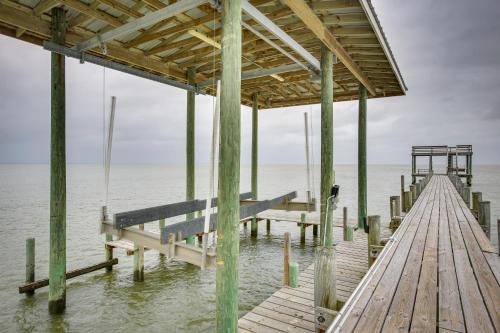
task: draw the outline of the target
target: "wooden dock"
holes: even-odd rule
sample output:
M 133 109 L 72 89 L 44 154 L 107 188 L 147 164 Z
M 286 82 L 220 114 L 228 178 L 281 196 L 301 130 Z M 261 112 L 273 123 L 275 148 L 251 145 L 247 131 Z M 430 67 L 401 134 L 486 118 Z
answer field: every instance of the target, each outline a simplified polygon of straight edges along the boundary
M 394 236 L 394 241 L 388 244 L 368 273 L 362 284 L 343 308 L 328 332 L 390 332 L 394 331 L 459 332 L 500 332 L 500 259 L 475 218 L 447 176 L 433 176 L 431 180 L 399 227 Z
M 284 287 L 276 292 L 246 315 L 239 319 L 238 326 L 240 332 L 314 332 L 314 264 L 300 274 L 298 288 Z M 340 232 L 335 233 L 337 256 L 337 296 L 340 303 L 345 303 L 365 274 L 368 269 L 367 258 L 367 234 L 362 230 L 355 230 L 353 241 L 341 241 L 342 236 Z

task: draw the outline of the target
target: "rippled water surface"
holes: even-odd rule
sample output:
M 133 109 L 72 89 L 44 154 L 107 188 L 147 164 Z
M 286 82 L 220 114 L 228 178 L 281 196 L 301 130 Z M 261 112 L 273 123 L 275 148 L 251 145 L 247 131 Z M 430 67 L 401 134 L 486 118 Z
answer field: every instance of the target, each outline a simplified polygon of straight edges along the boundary
M 17 286 L 24 281 L 24 264 L 25 238 L 36 237 L 36 278 L 46 278 L 48 273 L 49 191 L 49 169 L 47 165 L 0 165 L 0 247 L 2 254 L 0 261 L 0 332 L 30 331 L 119 332 L 202 332 L 214 330 L 215 304 L 215 272 L 211 270 L 203 271 L 189 264 L 167 262 L 154 251 L 145 252 L 145 282 L 136 284 L 132 280 L 132 259 L 119 250 L 114 251 L 120 262 L 111 273 L 100 271 L 67 281 L 67 310 L 63 316 L 49 316 L 47 309 L 48 288 L 39 289 L 33 298 L 17 294 Z M 309 228 L 305 245 L 300 245 L 298 227 L 292 223 L 273 223 L 270 234 L 266 233 L 264 223 L 260 226 L 258 239 L 251 239 L 248 229 L 240 228 L 240 316 L 265 299 L 282 285 L 283 232 L 292 231 L 293 255 L 303 270 L 312 262 L 315 241 Z M 103 238 L 98 232 L 98 219 L 100 207 L 103 203 L 103 173 L 101 165 L 69 165 L 67 172 L 67 265 L 69 270 L 103 261 Z M 159 205 L 183 200 L 185 183 L 184 168 L 161 166 L 132 166 L 114 165 L 112 169 L 109 209 L 111 213 Z M 409 166 L 381 166 L 368 167 L 368 186 L 369 214 L 381 214 L 383 222 L 387 224 L 389 195 L 399 195 L 400 174 L 405 174 L 408 183 Z M 297 190 L 300 199 L 304 199 L 306 187 L 304 166 L 261 166 L 259 176 L 259 197 L 264 199 Z M 500 217 L 500 166 L 474 166 L 473 190 L 482 190 L 484 200 L 492 200 L 493 242 L 497 244 L 496 220 Z M 341 206 L 347 206 L 351 217 L 356 216 L 357 166 L 337 166 L 336 171 L 337 183 L 341 185 Z M 207 167 L 199 167 L 196 172 L 197 193 L 205 195 Z M 241 192 L 250 191 L 250 172 L 248 168 L 241 168 Z M 319 187 L 319 168 L 316 168 L 315 186 Z M 151 230 L 158 228 L 157 222 L 146 225 Z

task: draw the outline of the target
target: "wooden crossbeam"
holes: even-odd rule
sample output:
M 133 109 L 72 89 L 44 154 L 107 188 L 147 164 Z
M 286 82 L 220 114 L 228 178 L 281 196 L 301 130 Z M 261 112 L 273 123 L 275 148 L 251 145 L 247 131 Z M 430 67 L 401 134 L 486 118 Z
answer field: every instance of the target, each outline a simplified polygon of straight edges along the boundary
M 132 226 L 160 220 L 190 213 L 196 212 L 205 208 L 206 204 L 206 200 L 190 200 L 192 201 L 187 201 L 175 203 L 154 207 L 131 211 L 114 214 L 113 219 L 113 224 L 116 229 L 121 229 Z M 240 200 L 243 200 L 251 198 L 251 192 L 240 194 Z M 212 198 L 211 207 L 217 207 L 217 198 Z
M 118 37 L 134 31 L 136 31 L 168 18 L 182 13 L 188 10 L 206 2 L 206 0 L 182 0 L 180 1 L 156 11 L 150 13 L 135 20 L 108 31 L 98 36 L 95 36 L 77 45 L 76 50 L 83 51 L 97 46 L 101 43 L 104 43 L 113 40 Z
M 192 220 L 174 223 L 167 226 L 161 230 L 161 240 L 162 244 L 168 243 L 168 238 L 169 234 L 176 234 L 181 231 L 183 237 L 187 237 L 199 234 L 204 232 L 204 225 L 205 217 L 200 217 Z M 244 219 L 289 201 L 293 200 L 297 196 L 297 192 L 292 192 L 285 195 L 270 200 L 260 201 L 252 204 L 240 206 L 240 220 Z M 210 214 L 210 225 L 209 230 L 211 231 L 216 230 L 217 218 L 217 213 Z
M 114 259 L 107 261 L 94 265 L 79 269 L 67 272 L 66 275 L 66 279 L 70 279 L 79 276 L 118 264 L 118 258 L 114 258 Z M 48 278 L 29 283 L 19 287 L 19 293 L 24 293 L 38 289 L 49 285 L 49 280 Z
M 361 69 L 352 59 L 340 43 L 336 39 L 334 35 L 324 26 L 322 22 L 304 0 L 282 0 L 282 2 L 288 6 L 303 22 L 338 58 L 353 74 L 363 86 L 365 86 L 372 96 L 376 95 L 375 87 L 371 83 L 367 76 L 363 73 Z

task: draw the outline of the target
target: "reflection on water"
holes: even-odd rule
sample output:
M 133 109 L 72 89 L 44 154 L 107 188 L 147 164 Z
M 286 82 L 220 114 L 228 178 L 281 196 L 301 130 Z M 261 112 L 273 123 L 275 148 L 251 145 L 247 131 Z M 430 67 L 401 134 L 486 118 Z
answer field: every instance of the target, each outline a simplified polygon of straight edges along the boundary
M 60 316 L 49 316 L 47 309 L 48 288 L 39 289 L 33 298 L 17 294 L 17 287 L 24 279 L 24 242 L 27 237 L 36 237 L 36 278 L 45 278 L 48 273 L 48 231 L 49 170 L 47 165 L 0 165 L 0 235 L 2 251 L 0 277 L 0 332 L 36 331 L 73 332 L 119 331 L 124 332 L 148 331 L 153 332 L 175 332 L 179 331 L 200 332 L 213 331 L 215 320 L 215 270 L 201 271 L 190 264 L 170 262 L 154 251 L 145 252 L 145 282 L 135 284 L 132 279 L 132 257 L 127 257 L 123 251 L 114 250 L 120 262 L 111 273 L 101 271 L 70 280 L 68 284 L 66 313 Z M 270 234 L 266 233 L 265 222 L 261 222 L 258 239 L 251 239 L 249 227 L 240 229 L 240 316 L 261 302 L 282 285 L 283 235 L 285 231 L 291 231 L 293 259 L 304 269 L 312 262 L 315 243 L 311 228 L 307 229 L 307 242 L 301 246 L 299 228 L 293 223 L 273 223 Z M 68 270 L 100 262 L 104 257 L 102 238 L 98 233 L 98 217 L 103 198 L 103 180 L 101 167 L 90 165 L 69 165 L 68 169 L 67 246 Z M 110 213 L 180 201 L 185 197 L 184 168 L 160 166 L 113 166 L 110 188 Z M 389 195 L 399 194 L 399 176 L 404 173 L 409 181 L 408 166 L 368 166 L 369 214 L 381 214 L 383 223 L 387 224 Z M 306 196 L 305 171 L 303 166 L 262 166 L 259 171 L 259 198 L 268 198 L 297 190 L 301 201 Z M 498 167 L 475 166 L 474 189 L 483 191 L 483 197 L 492 202 L 492 222 L 500 217 L 500 171 Z M 341 206 L 348 206 L 350 217 L 356 217 L 356 166 L 337 166 L 336 178 L 341 187 Z M 197 193 L 205 193 L 206 167 L 197 170 Z M 244 168 L 241 173 L 241 192 L 249 191 L 250 169 Z M 146 225 L 146 230 L 158 230 L 157 222 Z M 496 222 L 492 234 L 496 237 Z M 315 183 L 319 186 L 319 174 Z M 340 217 L 341 209 L 335 214 Z

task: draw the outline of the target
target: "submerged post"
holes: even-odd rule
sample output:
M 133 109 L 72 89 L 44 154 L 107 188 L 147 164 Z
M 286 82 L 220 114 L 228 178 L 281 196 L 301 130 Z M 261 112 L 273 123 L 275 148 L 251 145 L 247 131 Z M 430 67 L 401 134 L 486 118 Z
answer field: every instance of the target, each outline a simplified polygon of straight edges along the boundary
M 238 268 L 239 260 L 239 226 L 240 204 L 239 200 L 240 166 L 240 127 L 241 83 L 241 0 L 222 1 L 222 51 L 220 109 L 220 144 L 218 173 L 219 177 L 218 192 L 217 245 L 216 296 L 216 319 L 218 332 L 235 332 L 238 328 L 238 300 L 239 272 Z
M 54 314 L 63 313 L 66 303 L 66 165 L 65 142 L 65 56 L 52 52 L 51 57 L 51 157 L 50 168 L 51 172 L 50 181 L 50 242 L 49 265 L 49 313 Z M 65 45 L 66 25 L 66 12 L 61 8 L 53 8 L 51 12 L 52 16 L 51 29 L 52 41 L 61 45 Z
M 26 283 L 30 283 L 35 281 L 35 238 L 30 238 L 26 239 Z M 32 295 L 34 294 L 34 290 L 26 292 L 27 295 Z
M 323 244 L 325 236 L 325 228 L 326 214 L 331 214 L 326 211 L 327 202 L 333 182 L 333 54 L 324 44 L 321 47 L 321 173 L 320 216 L 320 243 Z
M 358 228 L 363 228 L 365 220 L 367 216 L 367 182 L 366 139 L 367 123 L 366 125 L 367 109 L 367 89 L 361 84 L 359 84 L 359 103 L 358 136 Z
M 193 200 L 195 199 L 195 91 L 187 91 L 186 133 L 186 201 Z M 195 85 L 196 71 L 195 67 L 189 67 L 187 70 L 187 83 L 191 85 Z M 196 237 L 191 236 L 186 239 L 186 243 L 193 245 Z M 194 213 L 188 213 L 185 219 L 190 220 L 194 218 Z

